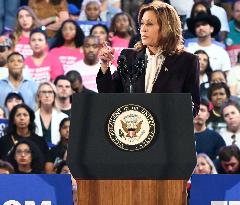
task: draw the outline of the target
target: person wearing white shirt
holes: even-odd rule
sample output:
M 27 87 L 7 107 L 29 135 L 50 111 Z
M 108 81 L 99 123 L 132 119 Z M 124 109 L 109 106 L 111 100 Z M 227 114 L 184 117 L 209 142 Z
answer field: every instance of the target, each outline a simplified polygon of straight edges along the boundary
M 190 32 L 197 37 L 197 42 L 193 42 L 189 43 L 186 49 L 188 51 L 192 53 L 193 53 L 198 50 L 203 50 L 208 54 L 212 70 L 221 70 L 226 72 L 226 71 L 230 70 L 231 66 L 230 58 L 229 57 L 226 51 L 222 47 L 212 43 L 212 38 L 219 32 L 220 28 L 220 24 L 221 25 L 219 20 L 216 16 L 209 14 L 203 13 L 199 13 L 198 15 L 192 18 L 187 19 L 187 21 L 188 27 Z

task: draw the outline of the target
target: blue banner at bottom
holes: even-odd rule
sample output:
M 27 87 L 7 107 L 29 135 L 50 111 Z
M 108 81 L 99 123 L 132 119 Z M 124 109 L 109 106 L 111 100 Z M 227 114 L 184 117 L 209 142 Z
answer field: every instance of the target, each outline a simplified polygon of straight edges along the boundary
M 33 174 L 17 175 L 16 174 L 8 175 L 2 174 L 0 177 L 0 205 L 73 205 L 72 190 L 71 178 L 70 175 L 65 174 L 53 175 L 55 174 L 49 175 L 41 174 L 37 175 Z
M 227 175 L 229 174 L 224 175 L 218 174 L 207 175 L 203 174 L 205 175 L 193 175 L 192 178 L 191 182 L 192 186 L 190 194 L 190 205 L 240 205 L 240 175 Z

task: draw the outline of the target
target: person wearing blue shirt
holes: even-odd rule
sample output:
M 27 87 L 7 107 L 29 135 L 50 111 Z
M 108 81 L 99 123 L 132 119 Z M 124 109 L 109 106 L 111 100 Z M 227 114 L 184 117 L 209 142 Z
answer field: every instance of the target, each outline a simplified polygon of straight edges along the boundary
M 8 56 L 7 61 L 7 66 L 9 70 L 9 74 L 8 77 L 0 80 L 0 106 L 4 106 L 5 99 L 9 92 L 16 92 L 21 93 L 25 103 L 29 106 L 34 110 L 35 110 L 35 103 L 36 105 L 35 99 L 37 88 L 37 84 L 33 81 L 24 77 L 23 74 L 24 62 L 24 58 L 21 54 L 17 52 L 13 52 Z

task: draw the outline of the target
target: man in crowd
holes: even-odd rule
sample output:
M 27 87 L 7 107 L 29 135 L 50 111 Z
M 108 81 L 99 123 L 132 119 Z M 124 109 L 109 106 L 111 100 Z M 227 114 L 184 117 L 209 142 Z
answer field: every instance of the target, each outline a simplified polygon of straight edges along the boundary
M 223 105 L 222 110 L 222 114 L 227 126 L 226 128 L 222 128 L 220 131 L 220 133 L 226 143 L 226 145 L 230 145 L 234 144 L 240 147 L 240 111 L 238 106 L 237 103 L 231 101 Z
M 215 16 L 210 14 L 204 13 L 199 13 L 198 15 L 194 17 L 187 20 L 188 27 L 190 32 L 197 37 L 197 42 L 190 42 L 187 47 L 187 50 L 192 53 L 193 53 L 198 50 L 203 50 L 208 54 L 211 68 L 214 70 L 219 70 L 226 71 L 230 70 L 231 66 L 230 59 L 227 52 L 221 47 L 217 45 L 212 42 L 212 37 L 213 37 L 219 32 L 221 24 L 220 23 L 219 19 Z
M 24 58 L 21 54 L 17 52 L 13 52 L 8 56 L 7 61 L 7 66 L 9 70 L 9 72 L 8 77 L 4 78 L 5 79 L 0 80 L 0 106 L 3 106 L 5 101 L 6 96 L 11 92 L 17 92 L 21 93 L 25 103 L 29 106 L 34 110 L 35 110 L 35 97 L 37 89 L 37 87 L 36 83 L 31 80 L 26 78 L 23 76 L 24 62 Z
M 96 93 L 93 91 L 88 89 L 84 86 L 82 82 L 82 78 L 79 72 L 74 70 L 67 72 L 66 76 L 67 78 L 71 83 L 71 87 L 73 92 L 78 93 Z
M 70 70 L 75 70 L 79 72 L 81 74 L 83 83 L 86 87 L 87 88 L 96 92 L 97 92 L 97 88 L 96 79 L 100 66 L 100 62 L 98 56 L 100 45 L 99 39 L 95 36 L 89 36 L 84 39 L 83 50 L 84 55 L 84 59 L 72 65 Z M 112 72 L 116 70 L 116 68 L 112 65 L 110 68 Z
M 222 147 L 219 152 L 219 161 L 220 165 L 218 171 L 219 174 L 240 174 L 240 151 L 238 147 L 234 145 L 232 145 L 230 146 Z
M 56 103 L 61 110 L 63 112 L 69 116 L 70 116 L 71 106 L 71 97 L 72 93 L 71 84 L 69 80 L 68 80 L 66 76 L 62 75 L 60 75 L 55 79 L 54 83 L 56 87 L 57 94 L 56 99 Z
M 218 153 L 218 150 L 223 146 L 225 146 L 225 143 L 222 137 L 216 132 L 207 128 L 206 123 L 206 122 L 209 117 L 209 103 L 205 99 L 201 99 L 200 107 L 198 115 L 194 118 L 194 128 L 196 140 L 196 149 L 197 153 L 204 153 L 208 155 L 212 160 L 215 160 Z

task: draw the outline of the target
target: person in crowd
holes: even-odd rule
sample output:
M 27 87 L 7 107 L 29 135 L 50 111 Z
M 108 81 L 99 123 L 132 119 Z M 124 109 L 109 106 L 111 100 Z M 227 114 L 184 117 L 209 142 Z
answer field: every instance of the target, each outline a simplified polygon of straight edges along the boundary
M 13 165 L 15 172 L 15 174 L 39 174 L 44 173 L 44 162 L 42 154 L 37 146 L 32 142 L 28 140 L 25 139 L 18 142 L 14 145 L 13 149 L 10 154 L 9 157 L 8 161 Z
M 194 2 L 204 1 L 205 2 L 209 5 L 207 6 L 210 7 L 210 10 L 213 15 L 217 16 L 220 21 L 221 25 L 220 31 L 219 34 L 219 40 L 222 42 L 224 42 L 229 31 L 229 28 L 227 14 L 225 10 L 221 7 L 214 4 L 214 0 L 194 0 Z
M 6 119 L 7 118 L 6 113 L 3 107 L 0 106 L 0 119 Z
M 209 112 L 209 103 L 205 99 L 201 99 L 200 107 L 198 115 L 194 118 L 194 129 L 196 140 L 196 151 L 199 155 L 199 153 L 204 153 L 208 155 L 212 160 L 215 160 L 218 154 L 219 149 L 224 146 L 225 146 L 225 143 L 222 137 L 216 132 L 207 128 L 206 123 L 206 122 L 210 115 Z
M 126 59 L 126 64 L 127 68 L 131 64 L 135 65 L 143 61 L 137 70 L 134 78 L 136 79 L 133 85 L 127 80 L 122 79 L 121 72 L 117 71 L 112 78 L 109 66 L 113 58 L 114 49 L 112 49 L 106 46 L 103 46 L 99 53 L 99 57 L 101 60 L 101 64 L 99 72 L 97 76 L 97 84 L 99 92 L 130 92 L 132 88 L 134 92 L 157 93 L 191 93 L 192 97 L 194 116 L 197 115 L 200 103 L 199 92 L 199 62 L 197 56 L 184 51 L 182 36 L 181 22 L 174 8 L 167 4 L 159 1 L 156 1 L 141 9 L 139 15 L 140 32 L 143 46 L 141 51 L 136 51 L 136 57 L 133 62 L 129 55 L 133 53 L 132 49 L 131 50 L 123 50 L 122 53 Z
M 231 146 L 222 147 L 219 152 L 219 162 L 218 173 L 221 174 L 240 174 L 240 152 L 239 148 L 235 145 L 231 145 Z
M 16 52 L 13 52 L 8 56 L 7 61 L 7 65 L 9 72 L 8 77 L 4 78 L 5 79 L 0 80 L 0 105 L 3 106 L 7 95 L 11 92 L 17 92 L 21 93 L 25 103 L 33 109 L 35 109 L 35 97 L 37 88 L 37 84 L 33 81 L 23 76 L 24 62 L 24 58 L 20 53 Z
M 81 75 L 84 86 L 89 89 L 94 91 L 97 92 L 96 78 L 99 70 L 100 64 L 99 57 L 98 59 L 98 54 L 100 46 L 100 42 L 98 38 L 94 36 L 89 36 L 84 39 L 83 49 L 84 55 L 84 59 L 72 65 L 70 70 L 74 70 L 78 71 Z M 116 70 L 116 69 L 112 64 L 111 67 L 112 72 Z
M 25 64 L 26 66 L 29 70 L 34 81 L 38 84 L 39 84 L 46 81 L 53 81 L 58 75 L 62 75 L 64 72 L 61 64 L 58 58 L 54 56 L 50 53 L 48 53 L 47 48 L 47 37 L 46 33 L 42 30 L 38 28 L 37 29 L 33 29 L 30 34 L 30 44 L 31 48 L 33 51 L 33 55 L 26 58 L 25 60 Z
M 65 0 L 29 0 L 28 4 L 33 10 L 38 18 L 43 21 L 47 21 L 46 27 L 47 33 L 50 38 L 54 37 L 54 36 L 61 26 L 62 22 L 69 18 L 69 15 L 67 5 L 67 1 Z
M 200 92 L 201 98 L 206 98 L 207 100 L 207 91 L 209 87 L 210 77 L 210 75 L 212 71 L 212 69 L 210 65 L 209 58 L 208 54 L 204 51 L 202 50 L 198 50 L 193 54 L 196 54 L 198 56 L 200 65 L 200 73 L 199 77 L 200 85 Z
M 227 126 L 226 127 L 221 129 L 219 132 L 223 138 L 226 143 L 227 146 L 234 144 L 238 146 L 240 149 L 240 110 L 238 105 L 237 102 L 232 101 L 230 100 L 223 105 L 222 110 L 222 114 Z
M 209 155 L 203 154 L 205 153 L 201 153 L 197 155 L 197 164 L 195 168 L 193 173 L 196 174 L 217 174 L 217 171 L 213 162 L 208 156 Z
M 204 13 L 211 14 L 211 12 L 207 2 L 203 1 L 201 1 L 193 3 L 190 14 L 190 17 L 188 16 L 189 18 L 193 18 L 193 17 L 197 16 L 197 14 L 204 12 Z M 190 39 L 194 38 L 195 36 L 187 29 L 187 25 L 185 23 L 184 31 L 185 45 L 186 47 L 189 40 Z
M 63 157 L 67 149 L 69 137 L 70 119 L 71 118 L 65 118 L 60 122 L 59 129 L 59 130 L 61 138 L 60 142 L 55 146 L 51 148 L 49 155 L 49 157 L 47 160 L 46 166 L 45 167 L 46 173 L 56 173 L 55 166 L 63 160 Z
M 62 119 L 68 117 L 65 113 L 59 112 L 61 111 L 57 108 L 55 98 L 56 100 L 56 88 L 53 83 L 48 82 L 44 82 L 39 85 L 37 92 L 37 100 L 38 108 L 36 112 L 35 113 L 35 122 L 37 127 L 36 132 L 38 135 L 43 137 L 50 147 L 54 146 L 52 145 L 57 145 L 60 140 L 59 125 Z
M 74 93 L 96 93 L 93 91 L 88 89 L 84 86 L 82 82 L 82 78 L 79 72 L 74 70 L 67 72 L 66 75 L 67 79 L 70 81 L 73 94 Z
M 216 71 L 212 71 L 210 75 L 210 82 L 211 84 L 216 83 L 223 83 L 227 84 L 227 80 L 226 73 L 221 70 L 214 70 Z
M 84 20 L 93 21 L 101 21 L 101 16 L 100 18 L 101 10 L 101 3 L 100 5 L 99 1 L 93 0 L 86 2 L 85 10 L 84 8 L 86 19 Z
M 225 42 L 229 56 L 230 56 L 232 65 L 234 65 L 237 63 L 239 63 L 238 59 L 238 54 L 240 51 L 240 37 L 239 39 L 240 33 L 240 2 L 239 0 L 235 0 L 232 7 L 233 9 L 232 14 L 232 18 L 229 22 L 230 31 L 229 32 L 225 41 Z
M 14 169 L 12 165 L 10 163 L 6 161 L 0 160 L 0 174 L 13 174 L 14 173 Z
M 48 148 L 47 144 L 42 137 L 39 137 L 39 136 L 35 134 L 35 130 L 36 126 L 34 122 L 35 118 L 34 112 L 31 108 L 24 104 L 19 104 L 14 107 L 10 113 L 9 118 L 8 126 L 6 132 L 7 134 L 1 138 L 0 139 L 0 159 L 7 159 L 16 144 L 22 140 L 27 139 L 32 142 L 36 144 L 36 145 L 40 150 L 44 157 L 44 161 L 47 158 L 48 154 Z
M 83 45 L 84 38 L 84 34 L 82 30 L 78 25 L 76 21 L 69 19 L 65 21 L 64 21 L 57 33 L 55 37 L 55 41 L 51 47 L 51 49 L 50 53 L 54 56 L 58 58 L 61 63 L 65 73 L 70 68 L 72 64 L 76 63 L 78 61 L 83 59 L 82 45 Z
M 25 103 L 24 102 L 24 100 L 21 94 L 21 93 L 14 92 L 10 92 L 6 97 L 4 104 L 8 115 L 9 115 L 9 114 L 13 108 L 15 106 L 19 104 Z
M 69 18 L 72 20 L 77 21 L 79 18 L 80 13 L 80 9 L 74 4 L 69 3 L 68 6 Z
M 136 34 L 135 25 L 135 24 L 131 16 L 128 14 L 124 12 L 120 12 L 122 13 L 117 13 L 112 19 L 110 27 L 110 32 L 112 35 L 111 40 L 110 38 L 111 44 L 111 46 L 115 49 L 113 63 L 116 67 L 117 65 L 117 60 L 123 48 L 128 48 L 131 38 Z
M 70 170 L 65 160 L 64 160 L 60 162 L 57 167 L 57 174 L 70 174 L 71 176 L 72 183 L 73 199 L 74 205 L 77 205 L 77 183 L 76 181 L 71 174 Z
M 12 41 L 9 37 L 5 36 L 0 36 L 0 79 L 2 79 L 7 78 L 9 74 L 7 66 L 7 58 L 13 51 L 13 45 Z M 23 69 L 23 73 L 24 77 L 29 78 L 30 80 L 31 76 L 29 72 L 28 69 Z
M 230 71 L 228 73 L 227 79 L 228 83 L 231 93 L 231 95 L 235 96 L 240 97 L 240 51 L 237 56 L 237 61 L 236 65 L 232 67 Z
M 103 21 L 107 22 L 109 25 L 114 15 L 121 12 L 122 10 L 121 11 L 121 6 L 119 4 L 120 1 L 118 0 L 101 0 L 101 12 L 100 16 L 102 20 Z
M 190 52 L 193 53 L 197 50 L 203 50 L 208 54 L 210 62 L 210 65 L 214 71 L 215 70 L 229 71 L 231 67 L 230 59 L 226 50 L 220 46 L 212 42 L 212 37 L 216 36 L 220 29 L 221 24 L 219 20 L 216 16 L 202 12 L 203 13 L 200 13 L 196 16 L 192 18 L 187 19 L 187 23 L 189 31 L 195 36 L 197 37 L 197 42 L 189 42 L 186 49 Z
M 222 105 L 230 99 L 230 91 L 228 86 L 224 83 L 214 83 L 210 85 L 208 92 L 208 98 L 211 102 L 213 107 L 210 111 L 210 115 L 207 122 L 207 123 L 211 124 L 209 126 L 213 128 L 214 130 L 218 131 L 220 128 L 225 126 L 224 120 L 221 114 L 221 109 Z
M 23 6 L 19 8 L 17 13 L 16 16 L 16 25 L 14 31 L 10 36 L 13 41 L 15 51 L 20 53 L 26 58 L 27 56 L 31 56 L 33 53 L 33 52 L 29 44 L 29 38 L 31 30 L 40 26 L 41 23 L 40 22 L 37 18 L 35 14 L 31 8 L 27 6 Z
M 15 15 L 20 4 L 20 0 L 0 0 L 0 35 L 5 34 L 7 34 L 13 30 L 15 23 Z
M 94 25 L 93 25 L 90 31 L 90 35 L 92 35 L 98 37 L 101 45 L 105 42 L 109 43 L 107 44 L 110 45 L 109 36 L 109 30 L 107 26 L 103 24 L 96 24 Z
M 61 111 L 69 116 L 70 116 L 71 108 L 71 98 L 72 94 L 71 83 L 66 76 L 62 75 L 60 76 L 59 76 L 55 79 L 54 83 L 56 87 L 56 104 L 60 109 Z

